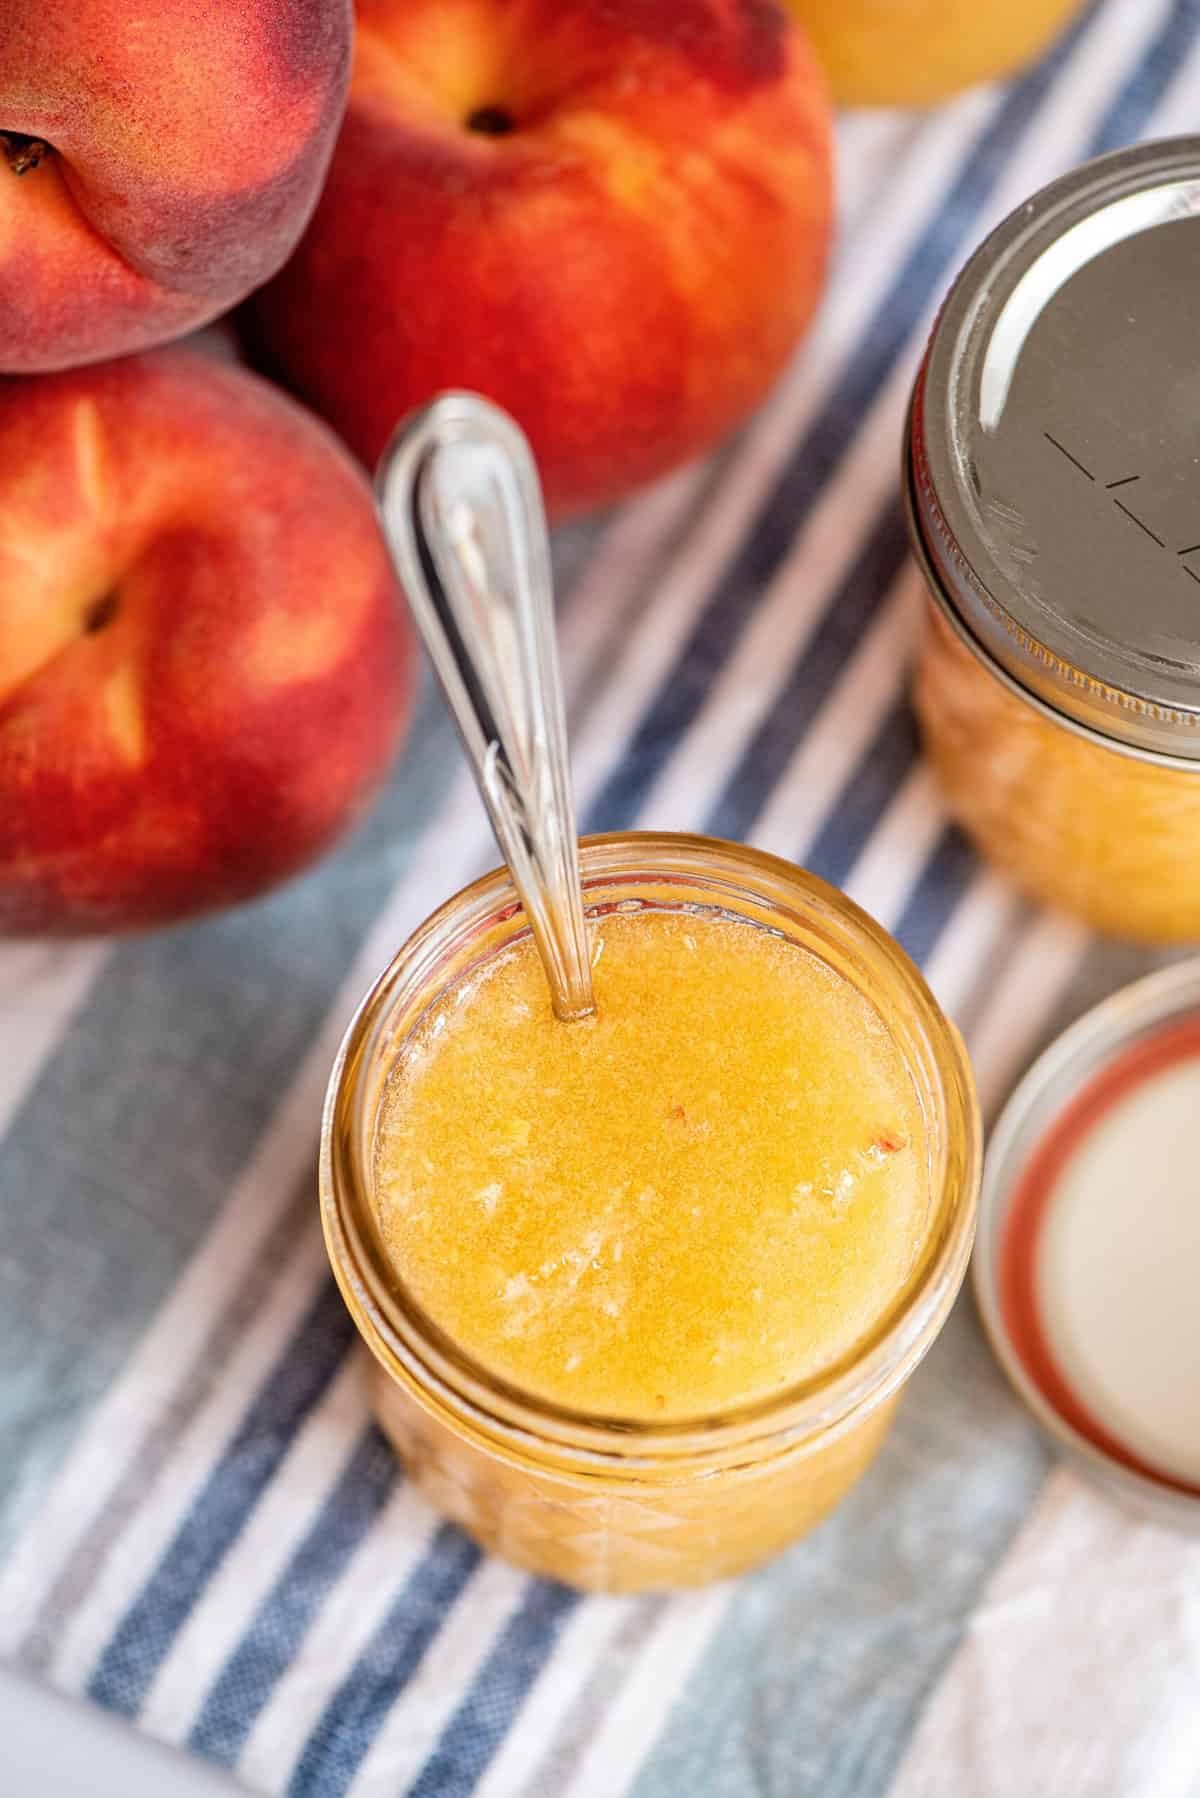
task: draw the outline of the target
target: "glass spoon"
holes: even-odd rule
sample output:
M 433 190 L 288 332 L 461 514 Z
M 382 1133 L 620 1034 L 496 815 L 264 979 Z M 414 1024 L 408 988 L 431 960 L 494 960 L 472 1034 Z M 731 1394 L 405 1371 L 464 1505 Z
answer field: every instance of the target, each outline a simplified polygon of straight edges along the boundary
M 457 724 L 498 842 L 524 907 L 546 974 L 556 1016 L 570 1022 L 594 1012 L 553 605 L 549 548 L 540 486 L 530 446 L 514 420 L 497 406 L 470 392 L 447 392 L 402 422 L 380 461 L 376 482 L 384 533 L 418 628 Z

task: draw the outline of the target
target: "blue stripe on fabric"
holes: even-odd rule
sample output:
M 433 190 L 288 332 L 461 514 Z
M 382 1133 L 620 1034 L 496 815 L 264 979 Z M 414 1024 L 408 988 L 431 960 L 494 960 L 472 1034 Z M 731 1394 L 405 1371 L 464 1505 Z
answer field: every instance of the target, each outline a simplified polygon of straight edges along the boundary
M 512 1724 L 526 1696 L 553 1651 L 566 1618 L 580 1602 L 579 1595 L 551 1581 L 531 1581 L 524 1602 L 501 1633 L 468 1694 L 448 1724 L 438 1744 L 409 1793 L 409 1798 L 467 1798 L 483 1775 Z
M 188 1748 L 230 1768 L 235 1764 L 257 1719 L 297 1651 L 315 1615 L 377 1519 L 398 1483 L 396 1455 L 376 1426 L 367 1429 L 349 1457 L 334 1488 L 213 1685 L 189 1736 Z
M 309 1313 L 245 1413 L 234 1436 L 212 1468 L 203 1487 L 152 1574 L 128 1608 L 102 1654 L 87 1687 L 89 1697 L 128 1718 L 135 1717 L 158 1670 L 190 1612 L 278 1470 L 296 1434 L 329 1385 L 352 1341 L 355 1326 L 331 1279 L 324 1283 Z
M 918 750 L 916 723 L 906 697 L 900 694 L 884 716 L 842 795 L 802 856 L 807 868 L 835 885 L 844 886 L 850 871 L 896 794 L 897 789 L 916 761 Z
M 306 1744 L 287 1789 L 289 1798 L 342 1798 L 396 1700 L 412 1676 L 482 1558 L 481 1550 L 453 1524 L 440 1525 L 429 1551 L 413 1571 L 381 1625 L 330 1700 Z
M 921 966 L 927 962 L 979 865 L 973 850 L 957 826 L 950 825 L 943 832 L 896 924 L 894 933 L 909 955 Z
M 743 754 L 704 826 L 710 834 L 739 841 L 749 833 L 765 796 L 774 788 L 796 747 L 874 618 L 904 563 L 909 548 L 902 509 L 897 501 L 884 507 L 840 586 L 833 596 L 811 641 L 795 662 L 783 688 Z
M 1086 26 L 1082 19 L 1068 32 L 1048 58 L 1013 89 L 976 140 L 937 215 L 924 230 L 880 304 L 823 409 L 795 451 L 759 515 L 747 524 L 742 546 L 717 585 L 675 670 L 654 696 L 621 761 L 588 811 L 588 831 L 624 828 L 695 717 L 716 675 L 727 663 L 757 596 L 776 572 L 862 424 L 864 414 L 891 373 L 937 287 L 948 274 L 1005 165 Z
M 1093 156 L 1121 147 L 1135 140 L 1161 101 L 1189 52 L 1195 48 L 1195 39 L 1200 26 L 1200 0 L 1177 0 L 1164 27 L 1156 37 L 1147 53 L 1138 60 L 1091 140 L 1087 154 Z

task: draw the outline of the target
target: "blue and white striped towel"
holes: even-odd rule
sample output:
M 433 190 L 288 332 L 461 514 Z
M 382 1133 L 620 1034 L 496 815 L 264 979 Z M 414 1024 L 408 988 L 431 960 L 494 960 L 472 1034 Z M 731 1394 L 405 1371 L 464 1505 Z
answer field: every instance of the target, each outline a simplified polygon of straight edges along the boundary
M 324 1267 L 312 1190 L 316 1122 L 328 1066 L 352 1004 L 413 923 L 493 855 L 445 718 L 430 700 L 398 776 L 365 831 L 319 872 L 266 904 L 143 942 L 0 950 L 0 1655 L 234 1770 L 250 1789 L 315 1798 L 676 1798 L 702 1792 L 725 1798 L 1009 1798 L 1196 1798 L 1200 1790 L 1200 1550 L 1114 1513 L 1048 1459 L 991 1363 L 965 1301 L 912 1387 L 882 1460 L 833 1521 L 757 1577 L 684 1597 L 588 1601 L 487 1559 L 411 1492 L 368 1418 L 350 1326 Z M 751 839 L 839 881 L 901 936 L 966 1029 L 991 1104 L 1051 1027 L 1142 964 L 1025 905 L 977 865 L 945 818 L 917 756 L 902 675 L 918 595 L 906 563 L 895 472 L 907 389 L 938 297 L 986 227 L 1062 168 L 1143 135 L 1192 129 L 1200 116 L 1200 0 L 1105 0 L 1026 78 L 926 115 L 847 116 L 841 128 L 842 233 L 817 328 L 757 419 L 722 454 L 559 543 L 563 639 L 582 814 L 588 829 L 664 825 Z

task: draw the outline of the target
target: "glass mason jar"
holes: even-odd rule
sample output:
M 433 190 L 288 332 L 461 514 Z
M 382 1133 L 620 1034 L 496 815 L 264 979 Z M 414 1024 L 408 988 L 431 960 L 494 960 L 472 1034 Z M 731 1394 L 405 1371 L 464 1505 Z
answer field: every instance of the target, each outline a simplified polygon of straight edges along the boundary
M 701 837 L 633 834 L 592 838 L 580 850 L 589 916 L 647 908 L 716 908 L 781 933 L 851 981 L 874 1006 L 903 1055 L 925 1114 L 929 1207 L 909 1276 L 872 1329 L 839 1363 L 768 1400 L 693 1421 L 651 1424 L 575 1413 L 507 1385 L 467 1356 L 416 1306 L 381 1242 L 371 1192 L 376 1127 L 386 1081 L 422 1015 L 449 987 L 527 932 L 506 872 L 491 873 L 452 899 L 417 930 L 367 996 L 347 1033 L 331 1077 L 323 1125 L 320 1172 L 323 1224 L 334 1273 L 371 1356 L 371 1396 L 379 1420 L 429 1500 L 487 1547 L 535 1573 L 593 1590 L 626 1591 L 694 1584 L 732 1574 L 765 1558 L 814 1525 L 860 1476 L 883 1440 L 900 1388 L 935 1338 L 960 1286 L 973 1236 L 980 1158 L 980 1128 L 971 1072 L 961 1039 L 900 947 L 839 891 L 775 857 Z
M 985 854 L 1039 899 L 1063 906 L 1097 929 L 1154 943 L 1200 938 L 1200 485 L 1196 478 L 1194 407 L 1195 270 L 1200 252 L 1200 137 L 1138 145 L 1083 165 L 1033 197 L 992 233 L 960 273 L 937 320 L 914 390 L 904 459 L 910 535 L 930 596 L 914 694 L 925 747 L 952 811 Z

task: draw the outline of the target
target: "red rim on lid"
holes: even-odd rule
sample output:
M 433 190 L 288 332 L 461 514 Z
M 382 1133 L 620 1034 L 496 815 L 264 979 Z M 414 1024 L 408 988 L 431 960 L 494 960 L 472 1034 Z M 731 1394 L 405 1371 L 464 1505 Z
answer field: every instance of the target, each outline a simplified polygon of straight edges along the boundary
M 1007 1375 L 1049 1435 L 1109 1494 L 1179 1528 L 1200 1531 L 1200 959 L 1168 968 L 1125 988 L 1081 1018 L 1044 1052 L 1013 1094 L 993 1133 L 986 1160 L 973 1277 L 984 1324 Z

